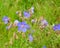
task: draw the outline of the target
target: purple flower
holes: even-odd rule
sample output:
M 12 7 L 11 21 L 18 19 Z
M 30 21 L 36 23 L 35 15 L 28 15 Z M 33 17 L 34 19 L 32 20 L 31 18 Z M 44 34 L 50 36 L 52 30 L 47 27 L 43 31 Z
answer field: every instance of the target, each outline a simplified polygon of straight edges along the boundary
M 33 40 L 33 38 L 31 34 L 29 36 L 29 41 L 32 42 Z
M 24 11 L 23 15 L 24 13 L 24 17 L 29 18 L 30 17 L 30 13 L 25 11 Z
M 16 25 L 18 26 L 18 31 L 26 32 L 28 28 L 29 29 L 30 28 L 28 24 L 25 23 L 27 22 L 20 22 Z
M 41 48 L 46 48 L 46 46 L 44 46 Z
M 10 19 L 6 16 L 4 16 L 2 20 L 3 20 L 5 24 L 7 24 L 9 20 Z
M 58 31 L 56 30 L 60 30 L 60 24 L 55 25 L 53 26 L 53 30 Z
M 45 20 L 41 20 L 41 24 L 47 26 L 48 24 L 49 23 Z

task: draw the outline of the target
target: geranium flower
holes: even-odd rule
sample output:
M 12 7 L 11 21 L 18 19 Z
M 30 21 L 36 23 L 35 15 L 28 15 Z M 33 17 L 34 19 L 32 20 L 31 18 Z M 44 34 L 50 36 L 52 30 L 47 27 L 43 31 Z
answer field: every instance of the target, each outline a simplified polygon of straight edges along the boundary
M 9 22 L 9 18 L 6 16 L 4 16 L 3 19 L 2 19 L 5 24 L 7 24 Z
M 48 26 L 48 22 L 45 20 L 41 20 L 40 23 L 40 27 L 42 28 L 46 28 L 44 27 Z
M 43 25 L 47 26 L 48 24 L 49 23 L 45 20 L 41 20 L 41 25 Z
M 24 10 L 24 14 L 23 12 L 25 18 L 29 18 L 30 17 L 30 13 L 25 11 Z
M 29 29 L 30 28 L 28 24 L 25 23 L 27 22 L 19 22 L 17 26 L 18 26 L 18 31 L 26 32 L 28 28 Z
M 60 24 L 55 25 L 53 26 L 53 30 L 58 31 L 56 30 L 60 30 Z

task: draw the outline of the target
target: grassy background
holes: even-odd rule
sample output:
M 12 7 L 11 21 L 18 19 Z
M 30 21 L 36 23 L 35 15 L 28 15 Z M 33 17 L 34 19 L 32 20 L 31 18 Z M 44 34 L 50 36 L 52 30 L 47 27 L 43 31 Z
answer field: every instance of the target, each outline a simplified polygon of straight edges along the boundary
M 17 14 L 16 16 L 16 11 L 19 10 L 23 12 L 23 11 L 27 10 L 32 6 L 36 7 L 35 8 L 35 13 L 33 14 L 31 20 L 33 18 L 37 18 L 37 20 L 40 16 L 44 16 L 46 20 L 47 20 L 50 25 L 55 24 L 56 24 L 60 23 L 60 0 L 0 0 L 0 48 L 42 48 L 43 45 L 44 47 L 44 45 L 48 47 L 46 48 L 60 48 L 60 36 L 56 35 L 54 31 L 52 29 L 48 28 L 47 28 L 42 31 L 40 31 L 42 30 L 37 27 L 39 26 L 33 25 L 33 28 L 31 22 L 32 21 L 27 20 L 27 23 L 30 24 L 32 29 L 36 29 L 34 33 L 32 33 L 33 37 L 34 37 L 34 41 L 31 43 L 27 41 L 28 35 L 29 32 L 32 32 L 30 31 L 26 31 L 28 32 L 24 34 L 26 34 L 26 38 L 23 38 L 21 34 L 18 33 L 16 28 L 11 28 L 8 32 L 5 28 L 6 26 L 2 21 L 3 16 L 6 15 L 11 18 L 12 23 L 15 19 L 16 19 L 20 20 L 18 16 Z M 13 45 L 9 45 L 8 43 L 8 47 L 5 46 L 5 43 L 8 42 L 9 42 L 9 40 L 12 36 L 15 31 L 18 35 L 19 37 L 19 39 L 18 40 L 14 40 Z M 46 35 L 49 31 L 51 33 L 49 34 L 47 35 L 49 36 Z

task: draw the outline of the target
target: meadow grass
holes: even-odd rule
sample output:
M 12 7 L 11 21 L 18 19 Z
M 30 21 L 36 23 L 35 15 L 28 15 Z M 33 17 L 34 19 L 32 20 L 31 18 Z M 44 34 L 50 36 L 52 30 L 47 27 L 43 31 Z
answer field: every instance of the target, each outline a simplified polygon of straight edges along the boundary
M 17 14 L 16 16 L 16 11 L 20 10 L 23 14 L 23 10 L 24 11 L 28 10 L 31 6 L 34 6 L 35 10 L 34 9 L 34 13 L 31 18 L 32 19 L 33 18 L 37 18 L 37 20 L 40 16 L 44 16 L 44 18 L 48 21 L 49 25 L 56 24 L 60 23 L 60 18 L 58 21 L 58 19 L 60 16 L 60 0 L 0 0 L 0 48 L 41 48 L 45 45 L 47 48 L 60 48 L 60 36 L 56 34 L 53 30 L 48 27 L 46 28 L 42 31 L 41 30 L 38 26 L 39 25 L 34 24 L 33 27 L 30 20 L 26 20 L 26 22 L 32 27 L 30 28 L 36 31 L 33 33 L 32 34 L 34 38 L 34 41 L 33 42 L 29 42 L 27 41 L 28 39 L 28 34 L 32 31 L 28 30 L 25 34 L 26 34 L 26 38 L 23 38 L 22 35 L 17 32 L 17 28 L 11 28 L 10 30 L 6 30 L 6 27 L 5 29 L 6 25 L 3 23 L 2 19 L 4 15 L 8 15 L 6 16 L 10 17 L 11 21 L 12 22 L 17 19 L 20 21 L 21 19 L 20 20 Z M 13 45 L 9 45 L 9 43 L 8 43 L 10 39 L 13 35 L 14 32 L 16 32 L 19 38 L 18 40 L 14 40 L 13 43 Z M 5 45 L 6 42 L 8 44 L 7 47 Z M 51 33 L 47 35 L 48 32 L 49 32 Z

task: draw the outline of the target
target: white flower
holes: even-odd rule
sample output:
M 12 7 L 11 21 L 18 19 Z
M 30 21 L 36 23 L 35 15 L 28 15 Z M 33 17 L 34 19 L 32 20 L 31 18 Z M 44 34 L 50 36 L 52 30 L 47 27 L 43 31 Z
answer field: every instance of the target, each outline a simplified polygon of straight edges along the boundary
M 34 13 L 34 7 L 32 5 L 31 10 L 31 12 Z
M 16 27 L 19 22 L 18 20 L 17 20 L 16 21 L 15 19 L 14 24 Z

